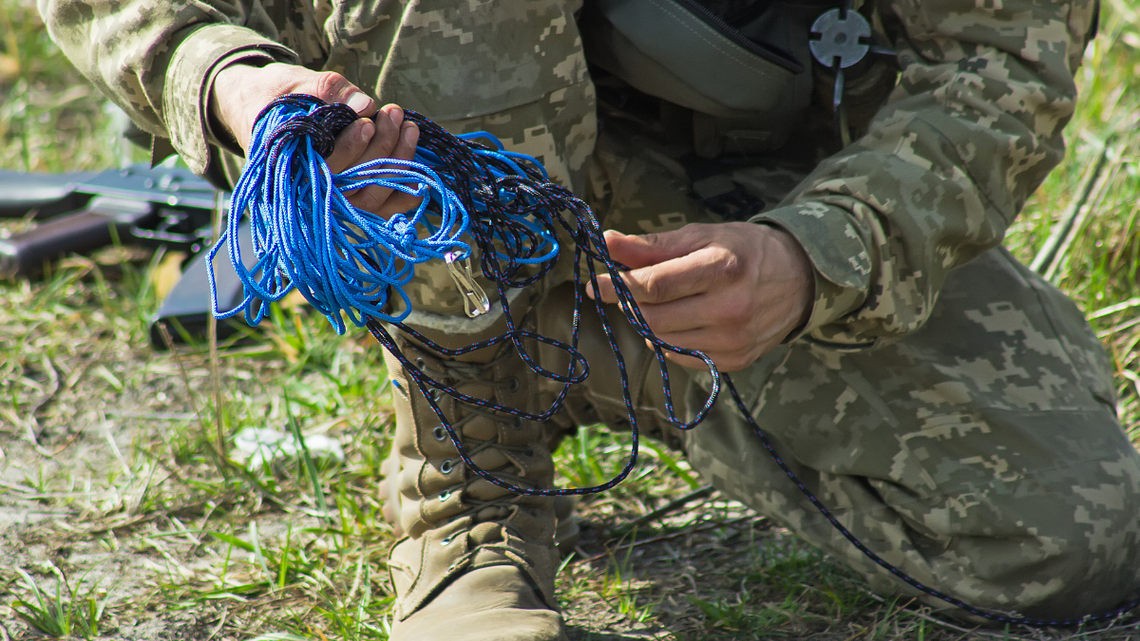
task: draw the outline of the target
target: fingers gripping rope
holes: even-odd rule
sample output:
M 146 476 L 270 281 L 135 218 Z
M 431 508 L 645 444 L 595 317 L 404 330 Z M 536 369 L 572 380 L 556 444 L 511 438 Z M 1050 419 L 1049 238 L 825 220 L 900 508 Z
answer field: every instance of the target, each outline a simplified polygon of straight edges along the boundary
M 602 492 L 623 481 L 637 464 L 639 435 L 626 366 L 601 300 L 593 301 L 620 372 L 623 399 L 630 419 L 632 440 L 629 461 L 613 479 L 595 487 L 547 489 L 515 486 L 474 465 L 456 430 L 435 401 L 437 389 L 470 406 L 531 421 L 546 422 L 560 409 L 571 386 L 586 380 L 589 365 L 578 348 L 583 296 L 582 267 L 598 292 L 596 264 L 604 266 L 616 290 L 619 308 L 636 332 L 652 346 L 659 366 L 669 421 L 678 429 L 692 429 L 709 414 L 724 383 L 738 410 L 784 473 L 831 524 L 864 555 L 911 587 L 970 613 L 996 622 L 1042 627 L 1072 626 L 1119 617 L 1140 605 L 1139 599 L 1112 611 L 1072 620 L 1035 619 L 980 609 L 923 584 L 878 556 L 853 535 L 788 467 L 754 419 L 732 383 L 705 354 L 667 344 L 654 336 L 619 274 L 626 269 L 610 257 L 600 227 L 587 205 L 566 189 L 551 182 L 540 164 L 529 156 L 508 152 L 489 133 L 454 136 L 414 111 L 405 115 L 422 130 L 414 162 L 382 158 L 333 175 L 324 160 L 333 148 L 336 134 L 358 117 L 345 105 L 328 105 L 310 96 L 292 95 L 275 100 L 259 116 L 254 131 L 251 157 L 232 196 L 228 228 L 208 255 L 207 266 L 224 245 L 244 287 L 244 300 L 232 310 L 219 310 L 213 271 L 209 272 L 213 311 L 219 319 L 242 313 L 252 326 L 264 319 L 270 305 L 296 288 L 341 333 L 345 332 L 344 314 L 356 327 L 364 327 L 399 360 L 440 421 L 468 469 L 494 485 L 525 495 L 577 495 Z M 482 274 L 496 285 L 508 330 L 504 334 L 460 349 L 446 349 L 401 323 L 411 311 L 410 299 L 403 289 L 413 278 L 415 266 L 433 259 L 469 258 L 472 242 L 479 251 Z M 536 414 L 467 395 L 425 374 L 401 353 L 383 320 L 443 357 L 455 357 L 508 342 L 533 372 L 564 384 L 549 408 Z M 558 231 L 571 238 L 575 295 L 569 344 L 515 326 L 506 291 L 539 282 L 559 259 Z M 665 351 L 701 358 L 713 379 L 710 394 L 691 422 L 676 417 L 666 365 Z M 352 206 L 344 194 L 373 184 L 423 198 L 417 209 L 385 219 Z M 541 368 L 523 345 L 530 339 L 566 352 L 571 360 L 564 374 Z M 253 269 L 244 269 L 237 237 L 237 224 L 242 214 L 249 216 L 257 260 Z M 388 312 L 397 301 L 402 312 Z
M 459 238 L 469 229 L 468 211 L 430 166 L 393 159 L 370 163 L 333 176 L 323 157 L 332 151 L 336 133 L 356 119 L 354 111 L 342 105 L 328 105 L 310 96 L 287 96 L 271 103 L 259 116 L 254 129 L 251 156 L 232 194 L 227 228 L 208 255 L 208 266 L 220 249 L 228 244 L 229 258 L 244 286 L 244 300 L 232 310 L 219 310 L 216 283 L 212 268 L 208 273 L 213 315 L 227 319 L 244 310 L 247 323 L 255 326 L 267 315 L 270 305 L 296 289 L 342 334 L 345 330 L 342 312 L 357 326 L 363 326 L 367 317 L 399 322 L 410 312 L 410 301 L 403 289 L 412 279 L 416 265 L 457 250 L 463 258 L 470 255 L 470 247 Z M 343 193 L 372 184 L 424 198 L 417 209 L 385 219 L 353 206 Z M 236 234 L 242 212 L 249 217 L 256 260 L 253 269 L 245 268 Z M 402 302 L 403 312 L 393 317 L 386 313 L 393 291 Z M 420 239 L 419 229 L 428 229 L 426 237 Z

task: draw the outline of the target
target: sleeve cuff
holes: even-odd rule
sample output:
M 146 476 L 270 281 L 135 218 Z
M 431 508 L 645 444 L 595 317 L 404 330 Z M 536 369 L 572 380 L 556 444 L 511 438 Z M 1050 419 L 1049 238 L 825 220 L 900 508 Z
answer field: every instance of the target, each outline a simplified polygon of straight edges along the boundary
M 208 106 L 209 90 L 217 73 L 227 65 L 243 59 L 296 62 L 297 56 L 291 50 L 246 28 L 227 24 L 207 24 L 191 28 L 191 32 L 181 39 L 167 70 L 162 107 L 171 144 L 191 170 L 199 174 L 204 173 L 210 162 L 210 145 L 220 143 L 210 128 Z
M 801 244 L 814 268 L 815 285 L 814 302 L 807 322 L 784 340 L 790 342 L 835 322 L 859 308 L 867 300 L 872 272 L 872 261 L 862 236 L 843 209 L 818 202 L 792 204 L 753 216 L 750 222 L 777 226 L 790 234 Z
M 275 57 L 261 50 L 254 50 L 244 49 L 236 51 L 215 63 L 208 72 L 206 82 L 201 93 L 202 99 L 201 108 L 205 118 L 205 132 L 208 143 L 219 146 L 240 157 L 244 156 L 244 152 L 230 134 L 211 114 L 209 101 L 217 74 L 232 64 L 238 63 L 260 67 L 279 61 Z

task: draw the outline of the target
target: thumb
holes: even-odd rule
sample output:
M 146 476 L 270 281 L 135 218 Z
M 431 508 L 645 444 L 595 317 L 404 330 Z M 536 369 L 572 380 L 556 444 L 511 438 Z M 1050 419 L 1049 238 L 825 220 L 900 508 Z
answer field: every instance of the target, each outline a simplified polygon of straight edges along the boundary
M 693 233 L 687 225 L 682 229 L 666 232 L 636 235 L 629 235 L 613 230 L 607 230 L 604 235 L 610 256 L 616 261 L 634 269 L 642 268 L 684 256 L 704 246 L 706 237 Z

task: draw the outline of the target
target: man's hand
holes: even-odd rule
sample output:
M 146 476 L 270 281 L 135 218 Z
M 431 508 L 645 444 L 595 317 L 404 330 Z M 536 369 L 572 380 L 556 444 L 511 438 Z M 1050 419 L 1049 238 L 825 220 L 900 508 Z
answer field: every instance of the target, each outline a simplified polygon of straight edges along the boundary
M 274 99 L 290 93 L 309 94 L 330 103 L 339 102 L 350 106 L 361 118 L 344 129 L 337 137 L 334 150 L 326 160 L 332 172 L 339 172 L 361 163 L 379 158 L 391 157 L 412 160 L 419 133 L 414 123 L 404 121 L 403 111 L 394 104 L 377 109 L 374 101 L 339 74 L 331 72 L 314 72 L 304 67 L 280 63 L 257 67 L 238 63 L 225 68 L 216 76 L 209 102 L 211 113 L 220 124 L 225 127 L 248 155 L 254 122 L 258 114 Z M 406 194 L 370 185 L 349 195 L 349 200 L 358 207 L 382 215 L 388 215 L 414 208 L 419 201 Z
M 673 345 L 705 352 L 720 370 L 728 372 L 742 370 L 773 348 L 808 319 L 814 295 L 814 279 L 811 264 L 799 243 L 785 231 L 766 225 L 742 222 L 715 224 L 690 224 L 677 231 L 635 236 L 607 230 L 606 239 L 611 257 L 633 269 L 621 276 L 656 336 Z M 606 303 L 618 302 L 610 277 L 599 276 L 600 295 Z M 702 361 L 689 357 L 675 356 L 672 360 L 689 367 L 704 368 Z

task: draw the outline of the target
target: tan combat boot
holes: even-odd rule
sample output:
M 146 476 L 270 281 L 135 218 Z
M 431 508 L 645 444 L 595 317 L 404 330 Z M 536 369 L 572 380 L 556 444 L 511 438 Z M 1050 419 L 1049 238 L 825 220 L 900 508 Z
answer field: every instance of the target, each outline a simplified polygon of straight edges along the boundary
M 389 565 L 396 596 L 391 633 L 391 641 L 491 641 L 566 641 L 565 633 L 554 594 L 554 577 L 559 561 L 554 544 L 555 515 L 552 498 L 517 495 L 480 478 L 465 465 L 429 403 L 396 358 L 386 352 L 386 361 L 396 387 L 396 432 L 391 455 L 384 465 L 385 516 L 402 536 L 392 551 Z M 515 486 L 552 488 L 553 463 L 544 425 L 458 403 L 446 394 L 432 392 L 475 464 Z M 533 375 L 509 344 L 490 347 L 460 359 L 442 358 L 401 335 L 395 338 L 408 361 L 431 377 L 470 396 L 537 413 L 542 411 Z

